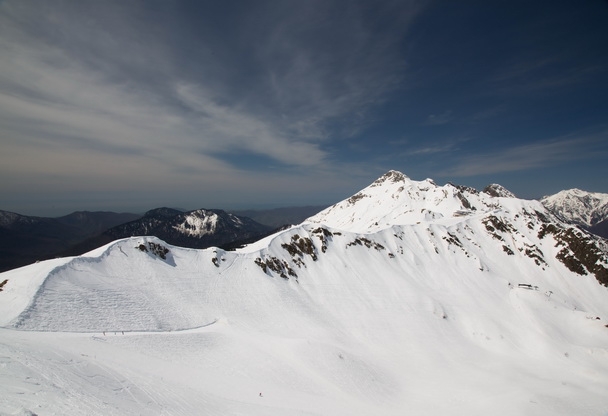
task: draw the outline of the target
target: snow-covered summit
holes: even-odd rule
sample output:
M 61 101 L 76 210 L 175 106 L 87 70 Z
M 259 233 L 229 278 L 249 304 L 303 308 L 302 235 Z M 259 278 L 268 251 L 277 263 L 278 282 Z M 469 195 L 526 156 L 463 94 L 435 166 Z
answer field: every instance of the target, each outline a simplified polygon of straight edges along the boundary
M 590 227 L 608 219 L 608 194 L 589 192 L 574 188 L 575 189 L 563 190 L 554 195 L 546 196 L 541 199 L 541 203 L 548 209 L 563 220 L 567 222 L 580 225 L 584 227 Z
M 172 225 L 172 228 L 184 234 L 191 236 L 202 236 L 210 234 L 215 234 L 217 231 L 218 223 L 221 221 L 220 214 L 223 214 L 223 219 L 231 224 L 235 228 L 243 228 L 243 221 L 238 217 L 232 214 L 221 212 L 219 213 L 212 210 L 199 209 L 184 214 L 176 223 Z
M 184 212 L 168 208 L 160 208 L 148 212 L 140 219 L 111 228 L 104 233 L 115 239 L 145 235 L 159 237 L 171 244 L 185 247 L 200 248 L 225 244 L 239 240 L 246 240 L 269 232 L 271 228 L 258 223 L 247 217 L 242 217 L 217 209 L 200 209 Z
M 516 198 L 515 194 L 514 194 L 510 191 L 499 184 L 490 184 L 484 188 L 483 192 L 488 194 L 491 196 L 495 197 L 512 198 Z
M 446 223 L 453 222 L 454 218 L 490 212 L 502 208 L 506 208 L 524 204 L 531 206 L 531 209 L 544 210 L 537 202 L 516 200 L 508 202 L 495 196 L 514 198 L 513 194 L 498 185 L 494 186 L 495 193 L 481 193 L 472 188 L 450 184 L 439 186 L 431 179 L 420 181 L 412 180 L 400 172 L 391 170 L 362 190 L 349 198 L 334 205 L 307 219 L 308 222 L 325 224 L 332 227 L 360 232 L 370 232 L 395 225 L 402 225 L 441 221 Z

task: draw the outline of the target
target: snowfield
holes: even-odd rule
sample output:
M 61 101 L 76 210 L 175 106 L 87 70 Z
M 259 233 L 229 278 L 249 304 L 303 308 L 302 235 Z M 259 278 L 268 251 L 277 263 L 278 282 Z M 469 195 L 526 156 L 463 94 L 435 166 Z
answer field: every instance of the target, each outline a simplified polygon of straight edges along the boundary
M 81 257 L 50 260 L 0 274 L 0 282 L 7 280 L 0 295 L 0 415 L 433 415 L 607 415 L 608 410 L 608 291 L 592 273 L 576 274 L 556 257 L 562 248 L 555 234 L 543 233 L 550 216 L 538 202 L 492 197 L 447 185 L 440 188 L 431 181 L 417 182 L 392 171 L 361 192 L 296 226 L 232 253 L 217 249 L 195 250 L 171 246 L 152 236 L 121 239 Z M 606 242 L 595 241 L 605 254 Z M 596 263 L 605 266 L 605 256 Z

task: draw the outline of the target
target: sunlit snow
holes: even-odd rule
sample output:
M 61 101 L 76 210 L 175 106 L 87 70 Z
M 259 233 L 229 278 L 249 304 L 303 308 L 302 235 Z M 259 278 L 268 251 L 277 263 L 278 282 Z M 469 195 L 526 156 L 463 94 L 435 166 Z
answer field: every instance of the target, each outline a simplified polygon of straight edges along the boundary
M 608 218 L 608 194 L 588 192 L 577 189 L 563 190 L 554 195 L 544 197 L 541 201 L 548 209 L 558 213 L 564 219 L 570 222 L 589 227 Z
M 200 211 L 196 211 L 192 214 L 203 214 L 201 215 L 188 215 L 184 218 L 184 222 L 172 227 L 183 234 L 191 236 L 202 236 L 215 233 L 218 219 L 218 214 L 201 210 Z
M 0 295 L 0 414 L 173 415 L 575 415 L 605 415 L 608 410 L 608 290 L 591 275 L 576 275 L 554 257 L 559 249 L 552 235 L 539 237 L 540 223 L 537 212 L 549 216 L 539 202 L 500 198 L 425 181 L 415 182 L 397 172 L 390 172 L 370 187 L 298 225 L 233 253 L 214 248 L 198 250 L 173 247 L 153 237 L 134 237 L 117 241 L 80 257 L 51 260 L 0 274 L 0 281 L 7 280 Z

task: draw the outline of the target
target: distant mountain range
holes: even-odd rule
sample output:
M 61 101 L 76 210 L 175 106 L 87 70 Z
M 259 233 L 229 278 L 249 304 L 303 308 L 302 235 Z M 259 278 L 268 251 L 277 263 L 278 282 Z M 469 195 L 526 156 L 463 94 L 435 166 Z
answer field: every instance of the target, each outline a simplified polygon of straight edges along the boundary
M 48 258 L 79 255 L 117 239 L 133 236 L 155 236 L 171 244 L 191 248 L 203 248 L 214 246 L 230 249 L 255 241 L 284 226 L 299 223 L 323 210 L 326 206 L 304 206 L 257 210 L 244 210 L 228 212 L 214 209 L 200 209 L 186 212 L 171 208 L 157 208 L 142 214 L 80 211 L 58 218 L 27 216 L 0 210 L 0 272 Z M 549 211 L 563 221 L 580 227 L 601 237 L 608 238 L 608 194 L 586 192 L 578 189 L 571 189 L 549 196 L 543 197 L 540 201 Z M 482 192 L 494 197 L 515 198 L 514 194 L 499 184 L 490 184 Z M 451 185 L 463 191 L 472 188 Z M 360 198 L 356 194 L 351 199 Z
M 140 215 L 127 213 L 97 212 L 79 211 L 59 218 L 50 218 L 31 216 L 26 216 L 6 211 L 0 211 L 0 271 L 11 269 L 52 257 L 74 245 L 119 224 L 139 218 Z
M 98 235 L 71 248 L 67 254 L 74 255 L 80 254 L 118 239 L 135 236 L 156 236 L 173 245 L 191 248 L 206 248 L 212 246 L 222 247 L 235 245 L 260 238 L 270 233 L 274 228 L 259 223 L 247 217 L 234 215 L 221 210 L 211 209 L 201 209 L 185 212 L 169 208 L 157 208 L 147 212 L 140 218 L 111 228 Z
M 260 238 L 280 227 L 289 224 L 296 224 L 324 208 L 324 206 L 278 208 L 266 210 L 252 210 L 229 213 L 221 210 L 212 210 L 200 209 L 186 212 L 171 208 L 157 208 L 143 214 L 78 211 L 62 217 L 54 218 L 27 216 L 0 210 L 0 272 L 49 258 L 79 255 L 112 241 L 121 238 L 139 235 L 154 235 L 172 244 L 193 248 L 203 248 L 214 246 L 233 248 Z

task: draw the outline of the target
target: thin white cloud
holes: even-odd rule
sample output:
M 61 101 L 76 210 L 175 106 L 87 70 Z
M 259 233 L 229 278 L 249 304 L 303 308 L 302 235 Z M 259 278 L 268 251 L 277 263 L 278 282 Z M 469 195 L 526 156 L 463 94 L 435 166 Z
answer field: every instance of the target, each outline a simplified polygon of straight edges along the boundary
M 589 65 L 588 63 L 582 65 L 566 53 L 561 53 L 551 56 L 530 57 L 513 62 L 502 67 L 484 82 L 488 87 L 484 93 L 489 94 L 497 94 L 509 96 L 523 94 L 537 94 L 543 92 L 554 92 L 563 88 L 584 84 L 594 77 L 605 71 L 605 67 L 600 64 Z
M 323 2 L 291 4 L 244 22 L 251 25 L 231 32 L 229 40 L 211 38 L 176 27 L 170 4 L 158 19 L 168 26 L 148 25 L 146 13 L 151 13 L 145 2 L 78 2 L 74 4 L 8 0 L 0 2 L 0 174 L 5 179 L 0 185 L 0 203 L 24 192 L 53 199 L 99 192 L 115 202 L 112 192 L 160 203 L 153 195 L 170 195 L 177 205 L 180 196 L 185 200 L 199 193 L 228 204 L 236 199 L 297 198 L 304 192 L 327 194 L 366 175 L 365 170 L 335 160 L 325 147 L 337 136 L 348 137 L 366 125 L 370 109 L 382 102 L 402 82 L 403 57 L 397 43 L 420 8 L 419 2 L 393 4 L 402 16 L 393 21 L 393 27 L 383 32 L 367 26 L 365 10 L 355 3 L 334 3 L 328 15 Z M 281 172 L 241 169 L 238 162 L 249 155 L 282 167 Z M 247 65 L 239 68 L 242 56 L 231 48 L 240 47 Z
M 315 166 L 323 161 L 324 153 L 313 143 L 286 137 L 271 123 L 233 107 L 219 105 L 199 88 L 179 82 L 174 89 L 175 98 L 187 107 L 187 111 L 168 104 L 153 92 L 138 89 L 136 84 L 115 83 L 102 72 L 91 69 L 59 48 L 34 42 L 26 36 L 14 36 L 11 43 L 5 36 L 0 42 L 0 49 L 4 58 L 0 73 L 0 122 L 2 126 L 0 163 L 4 178 L 20 178 L 3 184 L 4 190 L 27 186 L 27 179 L 36 184 L 69 189 L 76 182 L 98 189 L 108 187 L 139 186 L 153 182 L 159 185 L 166 182 L 176 182 L 180 177 L 179 172 L 201 175 L 219 171 L 226 175 L 239 172 L 216 156 L 219 152 L 250 151 L 293 166 Z
M 183 84 L 178 84 L 175 89 L 176 97 L 195 114 L 186 119 L 197 131 L 199 135 L 208 137 L 213 140 L 201 140 L 202 150 L 211 153 L 217 153 L 246 150 L 267 156 L 282 163 L 299 166 L 306 166 L 317 165 L 323 162 L 325 155 L 316 144 L 300 140 L 290 139 L 280 132 L 275 125 L 234 108 L 218 104 L 204 88 L 199 86 Z
M 321 139 L 331 138 L 337 121 L 341 122 L 338 135 L 353 136 L 367 125 L 369 110 L 383 102 L 388 94 L 395 91 L 403 82 L 405 63 L 399 47 L 399 43 L 413 18 L 420 11 L 422 2 L 383 2 L 377 9 L 393 15 L 384 21 L 392 22 L 380 30 L 369 25 L 369 11 L 356 2 L 340 2 L 310 1 L 296 3 L 279 9 L 274 19 L 278 24 L 274 23 L 264 44 L 255 51 L 258 59 L 267 64 L 268 72 L 267 85 L 271 88 L 273 104 L 280 114 L 287 129 L 295 135 Z
M 450 110 L 446 110 L 445 112 L 438 114 L 432 114 L 427 117 L 425 124 L 430 125 L 441 125 L 446 124 L 452 121 L 453 119 L 452 111 Z
M 142 20 L 136 4 L 128 7 L 112 2 L 94 9 L 101 15 L 89 28 L 83 23 L 84 13 L 93 12 L 85 7 L 49 9 L 43 2 L 39 8 L 9 1 L 2 3 L 3 16 L 0 49 L 4 58 L 0 73 L 0 105 L 2 126 L 10 126 L 11 138 L 45 147 L 60 144 L 65 155 L 75 146 L 110 153 L 121 151 L 150 155 L 172 155 L 178 151 L 205 155 L 208 160 L 233 152 L 252 152 L 286 165 L 301 166 L 318 166 L 328 157 L 319 144 L 330 137 L 330 124 L 335 130 L 338 119 L 346 124 L 338 129 L 352 136 L 364 123 L 367 110 L 380 102 L 401 79 L 401 58 L 390 33 L 379 38 L 364 24 L 365 16 L 358 7 L 328 11 L 323 2 L 281 8 L 281 20 L 270 23 L 264 42 L 252 43 L 254 57 L 258 57 L 257 78 L 251 78 L 252 86 L 240 96 L 224 86 L 226 80 L 207 79 L 204 73 L 196 79 L 171 67 L 166 45 L 153 33 L 159 49 L 152 50 L 127 23 Z M 41 38 L 55 24 L 64 33 L 48 43 Z M 163 72 L 167 76 L 164 85 L 151 86 L 141 80 L 146 77 L 158 78 Z M 326 39 L 314 31 L 341 36 L 334 45 L 325 45 Z M 29 33 L 34 18 L 39 19 L 40 33 Z M 401 12 L 410 20 L 420 8 L 412 2 L 411 13 Z M 163 161 L 174 166 L 182 163 L 181 158 L 167 158 Z M 104 18 L 114 25 L 101 32 Z M 272 85 L 269 95 L 258 89 Z M 131 69 L 133 73 L 121 73 L 124 67 Z M 342 35 L 333 25 L 346 29 Z M 309 23 L 319 27 L 308 28 Z
M 510 172 L 515 172 L 552 166 L 562 163 L 592 158 L 608 158 L 608 149 L 606 145 L 608 141 L 608 130 L 603 130 L 594 134 L 586 134 L 572 135 L 534 143 L 516 146 L 505 149 L 498 149 L 490 152 L 474 154 L 459 158 L 454 166 L 443 171 L 441 176 L 457 176 L 462 177 Z
M 429 155 L 433 154 L 449 152 L 454 150 L 454 144 L 445 144 L 441 145 L 422 147 L 406 152 L 406 155 L 412 156 L 419 155 Z
M 411 156 L 432 155 L 441 153 L 445 153 L 457 151 L 460 144 L 467 142 L 470 138 L 454 138 L 456 139 L 446 140 L 440 141 L 440 142 L 418 147 L 412 148 L 408 150 L 403 154 L 406 156 Z

